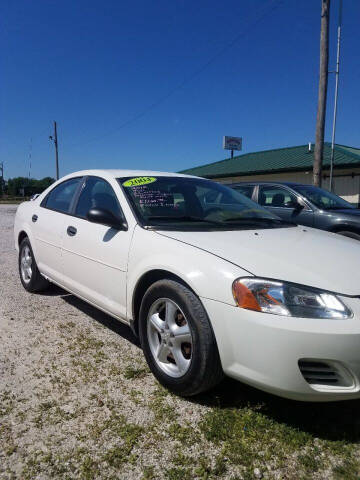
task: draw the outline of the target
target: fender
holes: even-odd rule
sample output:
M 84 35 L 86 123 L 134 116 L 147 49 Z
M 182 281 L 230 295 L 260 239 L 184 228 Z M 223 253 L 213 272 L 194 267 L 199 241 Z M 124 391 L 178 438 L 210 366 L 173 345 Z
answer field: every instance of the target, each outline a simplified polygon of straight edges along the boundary
M 14 237 L 15 249 L 19 252 L 19 236 L 22 231 L 27 235 L 31 244 L 34 255 L 36 260 L 37 254 L 37 245 L 34 236 L 32 232 L 31 226 L 27 220 L 25 220 L 26 216 L 26 213 L 30 207 L 30 202 L 24 202 L 19 205 L 15 218 L 14 231 Z
M 135 231 L 129 254 L 127 285 L 127 320 L 132 321 L 132 303 L 137 284 L 144 275 L 155 270 L 163 270 L 182 279 L 194 292 L 197 296 L 214 300 L 234 306 L 235 302 L 232 293 L 232 284 L 235 279 L 241 276 L 249 276 L 249 273 L 237 266 L 227 261 L 195 247 L 158 234 L 154 231 L 148 230 L 138 227 Z

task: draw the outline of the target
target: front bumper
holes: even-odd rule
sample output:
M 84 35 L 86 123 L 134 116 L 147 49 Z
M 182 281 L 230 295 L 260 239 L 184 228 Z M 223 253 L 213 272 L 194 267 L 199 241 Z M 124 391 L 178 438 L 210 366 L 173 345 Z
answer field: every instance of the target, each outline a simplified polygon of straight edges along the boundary
M 251 311 L 208 299 L 201 299 L 210 319 L 215 335 L 224 372 L 229 376 L 266 391 L 290 399 L 306 401 L 330 401 L 360 398 L 360 298 L 340 297 L 351 308 L 354 314 L 353 318 L 342 320 L 310 319 L 287 317 Z M 299 361 L 323 362 L 335 368 L 344 374 L 348 381 L 344 383 L 327 385 L 325 380 L 321 385 L 309 384 L 299 369 Z

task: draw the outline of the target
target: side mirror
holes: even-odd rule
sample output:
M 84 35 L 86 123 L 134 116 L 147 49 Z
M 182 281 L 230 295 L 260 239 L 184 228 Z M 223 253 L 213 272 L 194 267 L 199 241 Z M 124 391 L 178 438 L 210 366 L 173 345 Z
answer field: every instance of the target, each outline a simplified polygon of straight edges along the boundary
M 305 207 L 298 201 L 300 200 L 291 200 L 284 205 L 289 208 L 293 208 L 298 211 L 303 209 Z
M 118 230 L 127 230 L 127 225 L 125 221 L 115 216 L 110 210 L 99 208 L 93 208 L 88 211 L 86 216 L 87 220 L 93 223 L 101 224 Z

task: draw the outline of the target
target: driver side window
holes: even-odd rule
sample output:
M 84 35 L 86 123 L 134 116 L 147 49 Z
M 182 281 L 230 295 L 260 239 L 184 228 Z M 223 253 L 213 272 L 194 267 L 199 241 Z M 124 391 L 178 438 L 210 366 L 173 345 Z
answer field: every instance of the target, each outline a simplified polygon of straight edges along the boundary
M 259 196 L 258 203 L 263 206 L 268 207 L 293 208 L 297 201 L 296 196 L 287 190 L 283 188 L 275 186 L 259 186 Z
M 75 215 L 85 219 L 89 210 L 93 208 L 100 208 L 111 211 L 117 218 L 123 218 L 123 216 L 118 200 L 114 191 L 108 182 L 101 178 L 97 177 L 88 177 L 78 200 L 75 211 Z

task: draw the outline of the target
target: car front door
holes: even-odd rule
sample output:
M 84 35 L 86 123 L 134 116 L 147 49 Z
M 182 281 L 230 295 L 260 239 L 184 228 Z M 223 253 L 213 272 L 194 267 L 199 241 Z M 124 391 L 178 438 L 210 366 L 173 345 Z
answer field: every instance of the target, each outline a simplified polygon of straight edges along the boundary
M 45 197 L 39 205 L 34 204 L 34 208 L 31 212 L 32 218 L 32 229 L 35 239 L 35 249 L 36 261 L 39 269 L 42 274 L 57 282 L 62 283 L 62 266 L 61 251 L 64 235 L 64 225 L 66 221 L 77 191 L 82 181 L 82 177 L 68 179 L 53 188 Z
M 101 208 L 111 211 L 117 218 L 125 219 L 117 196 L 113 188 L 107 180 L 99 177 L 88 176 L 72 212 L 73 216 L 69 216 L 64 226 L 63 259 L 63 265 L 65 286 L 74 293 L 80 296 L 106 311 L 122 318 L 126 318 L 126 283 L 128 254 L 133 230 L 118 230 L 102 224 L 93 223 L 87 220 L 86 215 L 91 208 Z
M 306 204 L 290 190 L 285 187 L 276 185 L 260 185 L 258 195 L 258 203 L 266 208 L 284 220 L 296 223 L 301 225 L 312 226 L 314 225 L 314 214 L 311 208 Z

